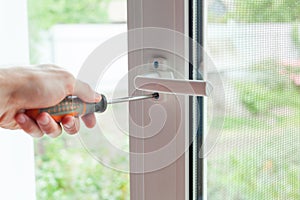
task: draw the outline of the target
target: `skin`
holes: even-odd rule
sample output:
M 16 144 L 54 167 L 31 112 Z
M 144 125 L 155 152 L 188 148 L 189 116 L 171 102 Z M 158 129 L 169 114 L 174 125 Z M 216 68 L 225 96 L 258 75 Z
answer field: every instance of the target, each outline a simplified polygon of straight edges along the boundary
M 61 123 L 55 122 L 48 113 L 42 113 L 34 120 L 30 118 L 24 113 L 26 109 L 44 108 L 56 105 L 68 95 L 74 95 L 86 102 L 99 102 L 101 99 L 101 95 L 95 93 L 89 85 L 80 81 L 75 79 L 73 75 L 63 69 L 53 65 L 40 65 L 33 67 L 16 67 L 0 69 L 0 127 L 13 130 L 18 129 L 22 129 L 27 133 L 33 137 L 39 138 L 45 134 L 51 137 L 58 137 L 62 132 L 62 127 L 68 134 L 76 134 L 79 130 L 79 119 L 75 117 L 69 116 L 64 117 Z M 82 117 L 82 120 L 87 127 L 91 128 L 96 124 L 96 120 L 94 114 L 89 114 Z

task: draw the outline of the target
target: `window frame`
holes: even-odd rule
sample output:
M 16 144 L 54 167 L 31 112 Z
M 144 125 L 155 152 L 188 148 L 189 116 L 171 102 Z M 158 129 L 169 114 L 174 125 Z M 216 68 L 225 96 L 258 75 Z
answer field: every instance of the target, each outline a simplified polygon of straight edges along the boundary
M 205 158 L 201 158 L 199 154 L 202 142 L 205 135 L 205 100 L 201 97 L 185 97 L 185 116 L 184 120 L 185 126 L 185 139 L 191 144 L 185 153 L 183 159 L 175 162 L 178 166 L 184 164 L 183 168 L 176 171 L 176 176 L 180 177 L 184 180 L 184 184 L 173 185 L 171 189 L 168 185 L 162 185 L 158 188 L 154 184 L 160 184 L 158 183 L 167 177 L 166 173 L 172 173 L 172 169 L 165 168 L 165 172 L 159 173 L 160 170 L 149 173 L 141 174 L 130 173 L 130 191 L 132 200 L 159 199 L 174 199 L 174 195 L 170 194 L 170 191 L 175 191 L 175 199 L 197 199 L 201 198 L 205 199 L 206 189 L 205 173 L 206 165 Z M 172 1 L 168 0 L 163 3 L 159 0 L 144 0 L 138 1 L 132 0 L 128 0 L 128 27 L 129 31 L 137 28 L 150 27 L 159 27 L 173 29 L 181 32 L 196 41 L 203 47 L 204 42 L 203 25 L 205 13 L 205 3 L 191 0 L 187 1 L 181 0 Z M 129 57 L 129 70 L 138 64 L 142 64 L 143 58 L 147 57 L 147 53 L 143 52 Z M 200 80 L 203 78 L 198 75 L 193 76 L 193 66 L 203 60 L 198 60 L 185 66 L 186 78 L 192 80 Z M 142 118 L 143 114 L 134 112 L 134 110 L 142 109 L 142 103 L 131 102 L 129 106 L 130 117 L 134 119 Z M 143 142 L 130 138 L 130 152 L 140 152 L 143 146 Z M 192 60 L 194 56 L 198 53 L 202 54 L 202 52 L 193 52 L 193 48 L 189 46 L 191 44 L 185 44 L 185 50 L 188 57 Z M 192 119 L 194 114 L 202 116 L 200 118 L 201 124 L 193 124 Z M 133 89 L 133 77 L 129 78 L 129 95 L 131 95 Z M 133 165 L 137 166 L 138 160 L 130 158 L 131 171 Z M 138 42 L 138 40 L 132 39 L 129 34 L 129 46 Z M 192 29 L 196 26 L 200 28 L 195 36 L 195 30 Z M 177 22 L 175 26 L 170 25 L 172 20 Z M 144 167 L 144 161 L 140 161 L 140 167 Z M 130 128 L 130 135 L 136 131 Z M 201 14 L 193 15 L 201 10 Z M 197 16 L 197 21 L 192 17 Z M 169 24 L 165 23 L 169 20 Z M 197 101 L 196 106 L 194 101 Z M 159 18 L 164 20 L 158 20 Z M 150 11 L 155 10 L 155 12 Z

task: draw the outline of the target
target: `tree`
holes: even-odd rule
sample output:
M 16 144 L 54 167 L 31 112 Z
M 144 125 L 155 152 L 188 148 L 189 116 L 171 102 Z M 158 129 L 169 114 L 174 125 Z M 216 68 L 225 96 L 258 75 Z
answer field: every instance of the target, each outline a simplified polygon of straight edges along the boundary
M 233 18 L 238 21 L 243 22 L 295 22 L 299 21 L 300 17 L 300 0 L 258 0 L 260 1 L 254 0 L 236 0 L 236 7 L 234 12 L 229 15 Z

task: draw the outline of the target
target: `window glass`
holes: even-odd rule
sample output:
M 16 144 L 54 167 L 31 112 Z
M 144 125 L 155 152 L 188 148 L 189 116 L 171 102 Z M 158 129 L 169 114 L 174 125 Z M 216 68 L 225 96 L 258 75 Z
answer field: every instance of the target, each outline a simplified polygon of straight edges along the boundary
M 223 130 L 214 149 L 208 156 L 208 199 L 300 199 L 300 193 L 300 68 L 300 37 L 299 16 L 300 2 L 296 0 L 283 1 L 271 0 L 209 0 L 207 5 L 208 13 L 206 29 L 206 50 L 214 62 L 222 78 L 226 99 L 220 99 L 218 104 L 225 104 L 226 112 Z
M 82 65 L 91 52 L 101 44 L 115 35 L 125 32 L 127 29 L 126 23 L 127 19 L 126 14 L 127 9 L 125 0 L 87 0 L 83 1 L 63 0 L 59 1 L 53 0 L 28 0 L 28 4 L 30 39 L 30 56 L 32 64 L 41 63 L 52 63 L 65 68 L 72 73 L 76 77 Z M 37 199 L 109 199 L 129 199 L 129 175 L 111 168 L 103 165 L 91 156 L 84 148 L 79 137 L 65 134 L 56 139 L 52 139 L 45 137 L 35 141 L 35 154 Z M 127 58 L 123 58 L 111 65 L 113 69 L 110 74 L 105 75 L 106 84 L 102 87 L 97 88 L 97 92 L 104 94 L 109 98 L 121 76 L 127 71 Z M 128 138 L 116 138 L 118 134 L 119 129 L 110 129 L 113 125 L 105 127 L 106 132 L 104 134 L 110 136 L 109 140 L 118 141 L 124 149 L 128 149 Z M 109 121 L 109 116 L 105 114 L 96 114 L 97 120 L 104 122 Z M 125 165 L 129 165 L 128 158 L 118 157 L 113 161 Z M 80 135 L 89 134 L 91 130 L 84 127 L 82 122 Z M 102 145 L 98 141 L 94 141 L 94 145 Z M 117 64 L 119 68 L 113 67 Z M 129 120 L 124 119 L 125 123 Z

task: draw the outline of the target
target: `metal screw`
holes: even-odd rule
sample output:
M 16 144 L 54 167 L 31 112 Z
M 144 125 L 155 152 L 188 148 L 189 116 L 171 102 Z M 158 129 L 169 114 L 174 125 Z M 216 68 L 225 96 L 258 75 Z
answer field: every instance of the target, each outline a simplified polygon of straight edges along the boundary
M 155 61 L 153 62 L 154 68 L 158 68 L 159 66 L 159 62 L 157 61 Z

